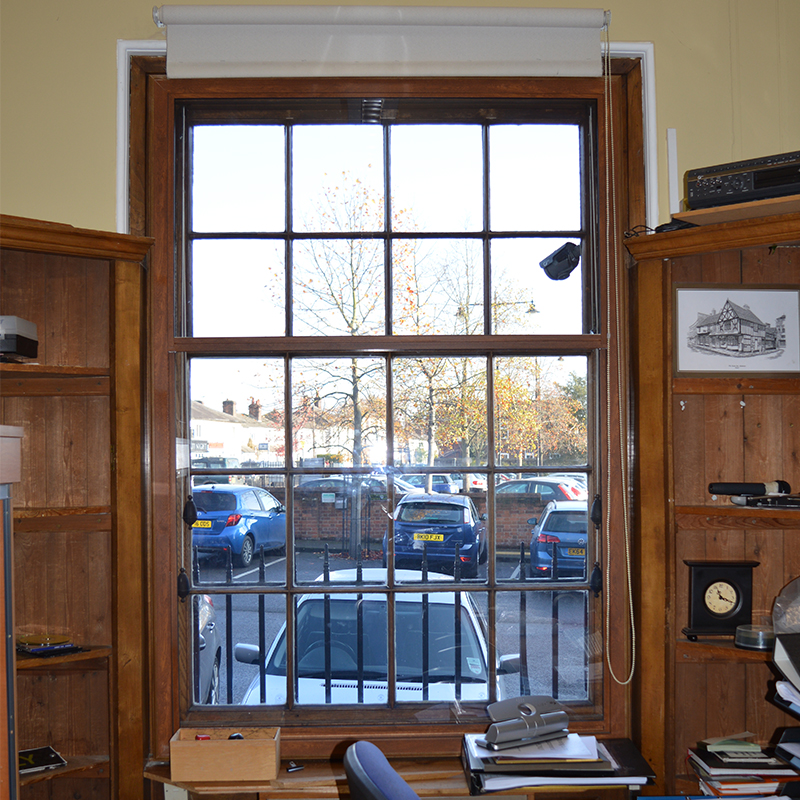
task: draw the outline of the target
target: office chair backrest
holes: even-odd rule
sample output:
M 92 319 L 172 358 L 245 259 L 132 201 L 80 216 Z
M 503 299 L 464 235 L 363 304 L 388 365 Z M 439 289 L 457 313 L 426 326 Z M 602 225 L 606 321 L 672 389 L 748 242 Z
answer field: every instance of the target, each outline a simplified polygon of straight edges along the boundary
M 391 766 L 379 748 L 367 741 L 359 741 L 348 747 L 344 757 L 344 764 L 352 800 L 420 800 L 419 796 L 414 792 L 406 782 Z

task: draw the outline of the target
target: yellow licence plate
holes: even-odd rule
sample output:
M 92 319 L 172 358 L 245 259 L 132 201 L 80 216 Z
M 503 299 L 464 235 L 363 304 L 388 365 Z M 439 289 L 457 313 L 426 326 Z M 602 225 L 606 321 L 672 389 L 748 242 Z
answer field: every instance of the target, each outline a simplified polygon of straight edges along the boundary
M 571 556 L 585 556 L 585 548 L 568 548 L 567 554 Z
M 192 527 L 197 528 L 211 528 L 213 523 L 209 520 L 196 520 Z
M 417 541 L 443 541 L 444 537 L 442 534 L 419 533 L 415 533 L 413 538 Z

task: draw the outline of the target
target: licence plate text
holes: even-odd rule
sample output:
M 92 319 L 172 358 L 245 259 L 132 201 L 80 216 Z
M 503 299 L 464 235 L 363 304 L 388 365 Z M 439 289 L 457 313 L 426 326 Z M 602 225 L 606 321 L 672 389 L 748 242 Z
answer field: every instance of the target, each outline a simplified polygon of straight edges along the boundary
M 421 533 L 415 533 L 413 538 L 417 541 L 443 541 L 445 537 L 441 534 Z

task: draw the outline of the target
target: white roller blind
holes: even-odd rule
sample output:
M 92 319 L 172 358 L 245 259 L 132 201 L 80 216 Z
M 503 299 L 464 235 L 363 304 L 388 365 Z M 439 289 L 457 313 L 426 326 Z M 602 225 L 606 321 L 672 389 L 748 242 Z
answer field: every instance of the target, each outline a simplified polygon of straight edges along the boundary
M 364 76 L 599 76 L 601 72 L 601 32 L 607 15 L 600 9 L 495 8 L 339 6 L 228 6 L 166 5 L 152 10 L 156 23 L 167 27 L 167 71 L 169 78 Z

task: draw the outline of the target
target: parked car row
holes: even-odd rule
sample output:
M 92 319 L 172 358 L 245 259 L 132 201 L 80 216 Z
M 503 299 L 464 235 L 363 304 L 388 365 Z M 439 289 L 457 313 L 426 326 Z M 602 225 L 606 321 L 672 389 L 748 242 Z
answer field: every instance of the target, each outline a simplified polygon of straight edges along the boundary
M 473 499 L 467 495 L 423 492 L 416 486 L 402 497 L 394 510 L 393 541 L 396 568 L 409 564 L 419 570 L 424 562 L 432 570 L 455 572 L 457 562 L 462 578 L 477 577 L 479 566 L 488 559 L 487 515 L 479 513 Z M 261 548 L 266 552 L 284 554 L 286 547 L 286 509 L 272 494 L 257 487 L 223 484 L 205 484 L 196 488 L 193 495 L 198 517 L 193 524 L 193 545 L 206 553 L 229 551 L 238 567 L 248 567 Z M 528 519 L 532 529 L 530 548 L 530 576 L 536 578 L 585 577 L 588 540 L 588 511 L 586 499 L 577 500 L 570 498 L 562 485 L 558 485 L 560 494 L 545 506 L 541 516 Z M 389 529 L 383 534 L 383 566 L 387 566 Z

